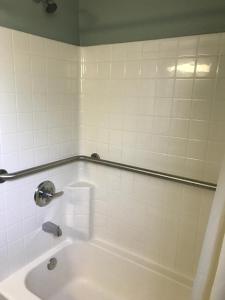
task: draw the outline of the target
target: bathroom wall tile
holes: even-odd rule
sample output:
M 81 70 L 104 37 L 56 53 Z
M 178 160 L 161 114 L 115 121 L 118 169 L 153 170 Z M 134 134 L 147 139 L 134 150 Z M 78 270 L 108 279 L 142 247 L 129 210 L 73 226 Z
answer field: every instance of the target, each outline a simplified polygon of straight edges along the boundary
M 204 160 L 206 156 L 207 147 L 207 143 L 206 141 L 198 140 L 190 140 L 188 143 L 188 156 L 191 158 L 197 159 Z
M 86 62 L 84 63 L 91 62 L 96 62 L 95 52 L 95 48 L 93 46 L 91 50 L 90 48 L 90 52 L 88 48 L 83 47 L 82 49 L 81 47 L 80 54 L 81 58 L 81 62 Z
M 0 59 L 0 67 L 1 67 L 0 71 L 2 75 L 5 74 L 12 74 L 14 70 L 13 61 L 13 56 L 10 52 L 5 55 L 3 55 Z
M 182 98 L 187 99 L 192 97 L 193 84 L 193 80 L 191 79 L 177 79 L 175 82 L 175 87 L 174 96 L 177 98 Z
M 136 91 L 137 95 L 138 94 L 140 95 L 138 96 L 149 97 L 155 96 L 156 92 L 156 81 L 153 79 L 144 79 L 139 82 L 139 90 Z M 158 87 L 160 84 L 161 83 L 158 83 Z M 171 87 L 168 87 L 168 91 L 170 88 Z M 131 92 L 131 96 L 133 95 Z M 132 81 L 131 84 L 132 86 Z M 159 87 L 158 90 L 159 92 Z M 165 92 L 166 93 L 167 89 Z M 160 95 L 160 92 L 159 93 Z M 168 93 L 169 95 L 169 92 Z
M 60 42 L 58 42 L 58 45 L 59 57 L 63 59 L 69 60 L 74 62 L 79 61 L 79 49 L 78 47 L 74 47 L 74 45 L 64 43 Z
M 221 78 L 225 78 L 225 57 L 223 54 L 220 58 L 218 66 L 218 76 Z
M 193 101 L 192 102 L 191 113 L 191 117 L 192 119 L 205 120 L 209 120 L 210 116 L 211 105 L 210 102 L 202 100 L 195 100 Z
M 159 47 L 159 41 L 157 40 L 153 40 L 149 41 L 144 41 L 142 44 L 142 57 L 145 58 L 149 59 L 150 58 L 154 58 L 158 57 Z
M 157 116 L 162 116 L 169 117 L 171 115 L 172 103 L 172 99 L 170 98 L 156 98 L 155 101 L 155 109 L 154 114 Z
M 152 146 L 151 144 L 151 150 L 154 152 L 160 153 L 164 153 L 167 152 L 169 140 L 169 138 L 164 136 L 158 136 L 156 135 L 152 137 L 151 142 Z
M 159 41 L 159 56 L 162 57 L 176 57 L 178 48 L 178 39 L 174 38 L 176 39 L 163 39 Z
M 113 79 L 124 78 L 125 71 L 124 64 L 120 62 L 112 62 L 111 65 L 111 78 Z M 87 72 L 88 75 L 91 72 Z
M 187 139 L 183 138 L 182 138 L 173 137 L 169 139 L 168 146 L 168 154 L 170 154 L 178 156 L 184 156 L 186 155 L 187 143 Z
M 1 110 L 0 114 L 16 113 L 16 98 L 15 94 L 1 93 L 0 94 L 0 100 Z
M 216 100 L 225 100 L 225 80 L 223 79 L 219 79 L 216 83 Z
M 216 56 L 206 56 L 204 57 L 199 57 L 197 60 L 196 73 L 196 77 L 200 77 L 204 78 L 209 77 L 215 77 L 216 75 L 218 63 L 218 57 Z
M 144 78 L 155 78 L 157 75 L 157 60 L 151 59 L 153 60 L 147 60 L 141 61 L 141 76 Z
M 41 37 L 32 35 L 29 35 L 30 52 L 35 55 L 43 55 L 43 56 L 48 54 L 45 50 L 45 39 Z
M 59 43 L 57 41 L 46 39 L 42 40 L 44 41 L 45 54 L 48 58 L 48 54 L 50 54 L 51 52 L 50 58 L 60 58 Z
M 25 33 L 18 31 L 12 31 L 13 37 L 13 49 L 20 52 L 29 53 L 30 50 L 29 35 Z
M 38 37 L 0 28 L 0 37 L 4 42 L 4 47 L 0 42 L 0 51 L 6 58 L 0 60 L 3 72 L 0 71 L 0 102 L 4 104 L 0 114 L 1 144 L 0 160 L 5 169 L 14 171 L 68 156 L 78 152 L 88 155 L 92 152 L 99 152 L 102 158 L 108 159 L 198 179 L 216 181 L 225 144 L 224 135 L 225 121 L 222 114 L 223 104 L 214 104 L 224 100 L 223 59 L 218 57 L 220 35 L 210 35 L 80 48 L 80 58 L 76 47 Z M 85 169 L 79 168 L 80 176 L 97 184 L 93 200 L 93 233 L 95 238 L 103 239 L 145 257 L 166 268 L 190 278 L 194 277 L 199 254 L 195 254 L 194 249 L 200 248 L 203 238 L 213 194 L 208 197 L 192 187 L 188 189 L 176 183 L 167 182 L 121 171 L 116 171 L 98 166 L 89 166 Z M 14 263 L 4 265 L 4 275 L 1 267 L 0 277 L 11 272 L 53 245 L 48 236 L 41 234 L 40 227 L 44 220 L 59 220 L 57 206 L 40 211 L 30 199 L 37 185 L 46 178 L 52 178 L 58 187 L 71 181 L 71 170 L 68 165 L 66 171 L 56 170 L 51 174 L 45 172 L 31 178 L 7 185 L 6 191 L 13 190 L 11 206 L 0 206 L 0 261 L 4 254 L 4 243 L 11 251 L 5 256 Z M 20 185 L 29 186 L 29 195 L 23 202 L 20 213 L 16 216 L 15 211 L 18 189 Z M 200 70 L 202 65 L 211 66 L 207 76 Z M 71 221 L 78 222 L 77 226 L 84 221 L 81 217 Z M 12 49 L 16 58 L 14 63 L 11 53 Z M 216 67 L 217 62 L 219 71 L 217 80 Z M 196 60 L 199 66 L 195 74 Z M 82 80 L 78 85 L 80 71 Z M 18 246 L 18 256 L 14 251 Z M 168 249 L 167 254 L 161 249 Z M 2 233 L 1 226 L 7 234 Z M 7 105 L 3 99 L 8 99 Z
M 209 129 L 209 138 L 210 140 L 224 142 L 225 139 L 223 134 L 225 127 L 225 122 L 223 121 L 215 121 L 211 123 L 210 122 Z
M 11 242 L 15 241 L 15 236 L 17 240 L 21 239 L 23 235 L 22 224 L 23 223 L 19 222 L 14 225 L 8 227 L 7 234 L 7 239 L 8 243 L 13 243 Z
M 198 41 L 199 37 L 197 36 L 194 36 L 190 37 L 185 37 L 179 38 L 178 43 L 178 56 L 196 56 L 197 52 Z
M 16 76 L 16 89 L 18 93 L 25 93 L 23 94 L 30 93 L 31 95 L 32 89 L 32 79 L 30 75 L 26 74 L 18 73 Z
M 36 149 L 38 150 L 35 150 L 34 155 L 35 164 L 38 165 L 40 165 L 48 162 L 49 160 L 49 151 L 48 147 L 44 147 L 47 146 L 47 142 L 46 145 L 40 146 L 41 147 Z
M 21 131 L 28 131 L 33 129 L 33 117 L 32 113 L 19 113 L 18 116 L 18 130 Z
M 111 68 L 110 63 L 106 62 L 99 62 L 97 66 L 97 78 L 102 79 L 109 79 L 110 75 L 110 71 L 111 69 L 110 70 L 110 66 Z
M 14 58 L 15 68 L 15 72 L 19 74 L 22 73 L 22 74 L 27 73 L 29 74 L 31 71 L 31 60 L 29 54 L 18 53 L 15 53 Z
M 223 157 L 225 149 L 225 147 L 224 143 L 213 142 L 212 140 L 212 142 L 208 142 L 207 149 L 207 153 L 206 153 L 208 161 L 221 161 L 221 160 Z
M 0 29 L 0 38 L 2 42 L 1 41 L 0 49 L 1 57 L 9 54 L 12 50 L 12 30 L 2 27 Z
M 77 120 L 77 109 L 78 105 L 72 102 L 78 102 L 78 98 L 74 91 L 76 90 L 78 69 L 76 65 L 78 53 L 75 46 L 69 45 L 20 32 L 0 27 L 0 103 L 1 107 L 0 118 L 0 158 L 1 166 L 11 172 L 32 167 L 38 164 L 46 163 L 57 156 L 58 159 L 75 154 L 78 150 L 75 142 L 78 138 L 78 132 L 74 129 L 74 135 L 71 134 L 72 126 L 78 126 L 77 122 L 72 123 L 72 116 Z M 45 210 L 39 211 L 33 201 L 33 194 L 38 184 L 50 177 L 45 172 L 36 176 L 29 177 L 19 182 L 6 183 L 1 187 L 4 191 L 4 198 L 0 191 L 1 196 L 0 213 L 0 279 L 4 278 L 25 264 L 30 258 L 34 258 L 54 245 L 48 238 L 39 238 L 41 222 L 36 221 L 56 218 L 56 210 L 49 208 L 50 214 Z M 58 182 L 58 177 L 62 178 L 60 182 L 66 182 L 70 180 L 66 174 L 56 170 L 51 178 L 54 182 Z M 56 75 L 60 77 L 60 88 L 53 90 L 54 95 L 50 95 L 51 79 Z M 52 77 L 47 79 L 47 60 L 54 60 L 57 69 L 50 73 Z M 54 132 L 49 136 L 47 120 L 55 124 Z M 27 250 L 23 246 L 29 244 L 31 254 L 27 261 Z M 57 123 L 55 117 L 57 110 L 63 110 Z M 18 202 L 18 194 L 24 195 Z M 52 102 L 46 101 L 51 97 Z
M 95 55 L 97 56 L 95 56 L 97 61 L 110 61 L 111 59 L 112 53 L 111 55 L 112 51 L 111 45 L 102 45 L 98 46 L 94 46 L 93 48 L 95 48 Z
M 187 138 L 188 134 L 189 124 L 189 120 L 185 119 L 171 119 L 170 128 L 170 135 L 174 136 L 172 137 Z
M 219 44 L 221 36 L 220 34 L 207 34 L 209 35 L 204 35 L 200 36 L 199 40 L 198 53 L 200 55 L 217 55 L 219 52 Z
M 209 123 L 205 121 L 193 120 L 191 120 L 190 125 L 189 137 L 192 139 L 194 139 L 207 140 L 209 128 Z
M 5 243 L 6 245 L 7 239 L 6 232 L 2 230 L 0 232 L 0 248 L 4 247 Z
M 105 158 L 156 170 L 203 180 L 210 180 L 216 182 L 224 148 L 224 138 L 222 134 L 225 122 L 223 118 L 224 86 L 223 73 L 223 57 L 219 57 L 221 34 L 207 35 L 112 45 L 112 58 L 107 57 L 107 62 L 111 63 L 111 77 L 97 78 L 97 74 L 87 71 L 82 85 L 81 100 L 82 129 L 80 142 L 82 151 L 86 153 L 99 150 Z M 175 183 L 170 183 L 121 171 L 113 186 L 106 178 L 112 171 L 105 168 L 89 166 L 90 178 L 94 177 L 99 189 L 94 199 L 96 204 L 94 230 L 94 236 L 130 250 L 184 275 L 190 278 L 194 277 L 198 259 L 210 208 L 201 199 L 205 199 L 199 189 L 183 187 Z M 96 53 L 100 46 L 82 48 L 82 59 L 84 66 L 96 60 Z M 201 218 L 201 212 L 204 208 L 206 212 L 200 234 L 198 225 Z M 166 255 L 161 249 L 169 249 Z M 126 218 L 127 210 L 132 213 Z M 214 196 L 210 194 L 209 204 Z M 107 191 L 108 198 L 103 191 Z
M 225 102 L 223 101 L 215 101 L 215 103 L 213 103 L 212 110 L 212 116 L 211 114 L 212 120 L 222 121 L 225 121 L 224 113 L 225 109 Z
M 112 47 L 112 61 L 118 61 L 125 60 L 126 58 L 126 44 L 113 44 Z M 90 55 L 88 54 L 90 53 L 89 49 L 82 48 L 82 50 L 80 51 L 86 50 L 86 54 Z M 85 56 L 86 58 L 86 55 Z
M 32 148 L 34 145 L 34 136 L 32 131 L 28 131 L 26 132 L 21 132 L 19 135 L 19 145 L 20 149 L 23 149 L 21 150 Z
M 131 62 L 129 61 L 125 63 L 125 78 L 138 78 L 140 75 L 140 63 L 137 61 L 133 61 Z
M 190 118 L 192 102 L 191 100 L 181 99 L 174 99 L 173 104 L 172 112 L 172 116 L 176 118 L 181 118 L 188 119 Z
M 211 98 L 213 95 L 214 91 L 215 81 L 211 79 L 196 79 L 194 83 L 193 98 L 198 99 L 211 99 Z
M 12 114 L 2 114 L 0 118 L 1 130 L 2 133 L 4 134 L 16 132 L 17 128 L 17 115 L 14 113 L 10 113 Z
M 169 134 L 170 122 L 170 118 L 168 117 L 154 117 L 152 123 L 152 133 L 154 134 L 163 135 L 167 135 Z
M 33 94 L 40 93 L 38 94 L 45 93 L 47 92 L 47 78 L 40 76 L 34 76 L 32 82 L 32 92 Z
M 172 79 L 158 79 L 156 82 L 156 96 L 161 97 L 172 97 L 173 95 L 174 84 L 174 80 Z
M 181 222 L 179 227 L 178 240 L 177 252 L 176 261 L 176 265 L 178 270 L 186 270 L 187 273 L 190 274 L 193 272 L 191 264 L 187 264 L 187 261 L 191 261 L 193 258 L 193 251 L 190 249 L 194 239 L 194 235 L 192 230 L 194 226 L 193 222 L 193 218 L 191 221 L 189 217 L 182 217 L 183 220 Z M 184 260 L 183 261 L 181 257 L 185 257 L 186 259 Z M 189 221 L 184 219 L 186 219 L 189 218 Z M 185 238 L 184 235 L 184 231 L 185 233 Z M 189 232 L 189 234 L 186 233 Z
M 9 93 L 14 93 L 15 91 L 15 79 L 13 75 L 9 73 L 6 72 L 4 75 L 1 71 L 0 73 L 0 92 Z
M 42 76 L 46 76 L 47 72 L 46 63 L 47 61 L 45 57 L 43 56 L 33 56 L 35 55 L 31 56 L 31 71 L 33 75 Z
M 30 114 L 33 110 L 33 108 L 32 95 L 28 93 L 18 93 L 17 96 L 17 112 L 21 113 L 30 112 Z
M 176 60 L 174 59 L 160 59 L 162 60 L 157 60 L 157 76 L 160 77 L 174 77 L 176 69 Z
M 194 76 L 195 68 L 195 59 L 191 57 L 192 58 L 179 58 L 177 62 L 176 76 L 179 77 L 184 77 L 184 78 L 188 77 L 192 77 Z
M 140 42 L 135 42 L 131 43 L 127 43 L 125 44 L 126 50 L 126 59 L 129 60 L 134 60 L 139 59 L 141 58 L 142 50 L 142 46 Z

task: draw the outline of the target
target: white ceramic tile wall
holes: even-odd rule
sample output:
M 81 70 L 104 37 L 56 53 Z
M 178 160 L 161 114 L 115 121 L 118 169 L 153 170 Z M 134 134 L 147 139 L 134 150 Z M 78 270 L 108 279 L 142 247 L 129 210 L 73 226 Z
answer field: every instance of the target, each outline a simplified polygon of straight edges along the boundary
M 143 176 L 101 167 L 86 166 L 85 178 L 89 176 L 96 186 L 94 198 L 94 236 L 98 239 L 103 240 L 128 250 L 149 260 L 154 264 L 159 264 L 164 273 L 169 269 L 172 276 L 179 279 L 192 280 L 195 273 L 198 261 L 214 193 L 198 189 Z
M 81 152 L 87 154 L 97 152 L 104 158 L 198 179 L 216 182 L 225 146 L 225 89 L 224 57 L 225 51 L 225 34 L 213 34 L 199 36 L 120 44 L 89 47 L 81 49 L 81 94 L 80 98 L 81 118 Z M 211 192 L 154 179 L 100 167 L 88 166 L 87 173 L 96 185 L 94 231 L 96 238 L 106 240 L 143 256 L 179 275 L 190 279 L 194 276 L 213 196 Z
M 225 34 L 213 34 L 199 36 L 140 42 L 89 47 L 81 49 L 81 103 L 82 109 L 81 124 L 83 152 L 99 151 L 106 158 L 199 179 L 216 182 L 221 161 L 225 147 L 225 98 L 224 94 L 225 70 Z
M 116 160 L 206 180 L 216 181 L 225 142 L 223 133 L 225 126 L 224 112 L 225 48 L 224 34 L 82 48 L 79 62 L 77 47 L 6 29 L 0 27 L 0 158 L 1 166 L 11 171 L 50 161 L 77 153 L 78 145 L 78 125 L 80 125 L 80 152 L 89 154 L 97 150 L 104 158 Z M 44 209 L 37 208 L 32 200 L 35 187 L 45 179 L 53 180 L 58 190 L 63 188 L 74 179 L 92 180 L 96 187 L 94 198 L 94 236 L 141 255 L 181 278 L 192 278 L 195 270 L 212 200 L 213 193 L 141 176 L 94 166 L 86 166 L 82 165 L 74 171 L 73 165 L 64 167 L 14 182 L 0 185 L 0 280 L 58 241 L 41 232 L 40 227 L 43 222 L 51 219 L 66 226 L 62 211 L 68 209 L 61 206 L 65 201 L 56 201 Z M 80 64 L 81 68 L 80 96 L 78 94 L 78 68 Z M 78 99 L 80 99 L 80 110 L 78 114 Z
M 78 114 L 77 108 L 78 100 L 78 48 L 74 46 L 7 29 L 0 27 L 0 166 L 10 171 L 14 171 L 72 155 L 77 152 L 78 134 L 77 130 Z M 42 233 L 40 227 L 44 220 L 59 220 L 61 216 L 58 215 L 60 202 L 56 201 L 46 208 L 39 208 L 34 204 L 33 195 L 38 184 L 44 180 L 51 179 L 55 184 L 57 189 L 61 189 L 72 180 L 74 172 L 72 165 L 17 181 L 0 185 L 0 280 L 8 275 L 58 241 L 50 236 Z

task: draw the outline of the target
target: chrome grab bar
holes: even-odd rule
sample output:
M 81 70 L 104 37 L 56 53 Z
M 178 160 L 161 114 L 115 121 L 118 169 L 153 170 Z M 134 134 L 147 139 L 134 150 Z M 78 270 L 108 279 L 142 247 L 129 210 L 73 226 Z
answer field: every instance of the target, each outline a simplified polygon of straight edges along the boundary
M 5 170 L 0 170 L 0 184 L 6 181 L 15 180 L 27 176 L 67 164 L 79 161 L 87 162 L 101 165 L 122 170 L 126 171 L 154 177 L 175 182 L 184 184 L 215 191 L 217 186 L 216 184 L 208 182 L 197 180 L 175 175 L 143 168 L 116 162 L 101 159 L 97 153 L 93 153 L 91 156 L 79 155 L 48 163 L 42 165 L 19 171 L 13 173 L 9 173 Z

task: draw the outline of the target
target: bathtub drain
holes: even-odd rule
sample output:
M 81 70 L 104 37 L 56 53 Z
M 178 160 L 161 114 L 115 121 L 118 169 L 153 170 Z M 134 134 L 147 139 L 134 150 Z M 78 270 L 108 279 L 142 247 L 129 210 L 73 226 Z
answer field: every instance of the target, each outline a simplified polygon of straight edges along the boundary
M 52 270 L 55 269 L 55 268 L 57 264 L 57 259 L 54 257 L 50 259 L 48 265 L 47 263 L 47 268 L 48 270 Z

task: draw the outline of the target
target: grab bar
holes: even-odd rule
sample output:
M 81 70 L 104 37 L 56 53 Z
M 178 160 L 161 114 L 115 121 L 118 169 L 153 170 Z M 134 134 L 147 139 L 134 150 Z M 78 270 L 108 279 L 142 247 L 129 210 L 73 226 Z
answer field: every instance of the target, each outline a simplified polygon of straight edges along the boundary
M 116 162 L 101 159 L 97 153 L 93 153 L 91 156 L 79 155 L 48 163 L 42 165 L 19 171 L 13 173 L 9 173 L 5 170 L 0 170 L 0 184 L 6 181 L 15 180 L 27 176 L 40 172 L 48 170 L 57 167 L 70 163 L 81 161 L 88 162 L 101 165 L 126 171 L 154 177 L 175 182 L 184 184 L 215 191 L 217 186 L 216 184 L 208 182 L 197 180 L 175 175 L 143 168 Z

